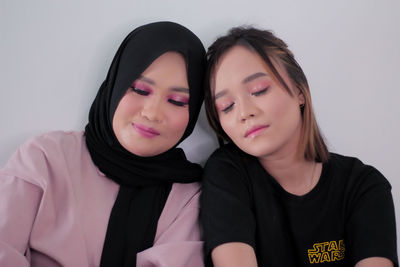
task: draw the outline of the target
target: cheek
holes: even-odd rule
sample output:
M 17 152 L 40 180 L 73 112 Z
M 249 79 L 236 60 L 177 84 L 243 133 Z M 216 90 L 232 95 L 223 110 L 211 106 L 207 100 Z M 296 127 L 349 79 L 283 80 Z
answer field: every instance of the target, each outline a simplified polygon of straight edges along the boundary
M 278 101 L 275 104 L 275 108 L 271 112 L 273 116 L 275 119 L 275 123 L 279 123 L 281 131 L 287 131 L 289 135 L 292 131 L 298 127 L 299 123 L 301 123 L 301 114 L 299 106 L 293 99 L 285 99 L 287 100 Z
M 268 118 L 281 121 L 283 119 L 293 114 L 293 105 L 295 102 L 294 98 L 293 98 L 281 88 L 274 88 L 271 92 L 271 94 L 265 97 L 255 98 L 255 101 L 257 101 L 257 106 L 262 109 L 264 113 Z
M 264 110 L 265 108 L 265 113 L 269 115 L 272 118 L 281 119 L 287 115 L 285 114 L 289 114 L 287 107 L 288 109 L 288 107 L 285 101 L 271 101 L 271 103 L 266 104 Z
M 140 101 L 138 101 L 132 96 L 127 93 L 120 101 L 114 113 L 113 119 L 112 121 L 113 129 L 116 134 L 118 134 L 117 132 L 128 123 L 130 123 L 131 120 L 134 115 L 137 114 L 140 108 Z
M 189 121 L 189 117 L 188 108 L 177 107 L 173 107 L 168 113 L 169 120 L 168 121 L 168 130 L 169 128 L 171 134 L 183 133 L 185 130 L 187 126 Z
M 237 125 L 235 125 L 235 122 L 233 114 L 223 114 L 219 117 L 219 121 L 221 126 L 224 131 L 231 139 L 235 139 L 235 136 L 239 133 Z M 232 113 L 234 112 L 229 112 Z
M 120 101 L 114 114 L 114 118 L 116 114 L 120 116 L 127 116 L 131 115 L 135 113 L 140 109 L 142 105 L 144 100 L 142 99 L 143 97 L 135 95 L 132 93 L 128 92 Z

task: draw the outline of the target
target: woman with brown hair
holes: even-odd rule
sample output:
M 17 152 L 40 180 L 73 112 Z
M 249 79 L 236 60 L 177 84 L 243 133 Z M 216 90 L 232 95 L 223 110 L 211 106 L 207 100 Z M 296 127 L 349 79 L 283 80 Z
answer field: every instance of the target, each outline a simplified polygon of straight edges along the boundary
M 213 153 L 205 167 L 202 201 L 202 221 L 205 233 L 206 255 L 217 266 L 320 266 L 397 266 L 396 237 L 394 210 L 390 184 L 379 171 L 355 158 L 329 153 L 320 132 L 313 113 L 310 93 L 306 77 L 285 43 L 270 32 L 252 28 L 234 28 L 225 36 L 219 38 L 209 47 L 205 99 L 207 115 L 211 125 L 221 139 L 225 140 L 226 144 Z

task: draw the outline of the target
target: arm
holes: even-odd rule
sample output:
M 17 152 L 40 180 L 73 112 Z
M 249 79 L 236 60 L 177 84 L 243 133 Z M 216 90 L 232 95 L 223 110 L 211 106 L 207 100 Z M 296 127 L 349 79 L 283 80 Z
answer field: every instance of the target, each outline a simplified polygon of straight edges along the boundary
M 243 243 L 233 242 L 231 243 L 226 243 L 215 248 L 212 252 L 212 260 L 214 264 L 214 267 L 223 267 L 227 266 L 232 267 L 240 267 L 244 266 L 249 267 L 258 267 L 255 253 L 253 248 L 247 244 Z
M 30 266 L 31 260 L 30 246 L 32 233 L 41 203 L 45 185 L 43 181 L 43 173 L 48 173 L 48 162 L 43 151 L 37 145 L 33 138 L 32 140 L 25 143 L 13 154 L 3 169 L 0 169 L 0 266 Z
M 234 154 L 230 154 L 231 151 L 225 152 L 220 150 L 212 155 L 205 166 L 201 200 L 201 218 L 205 235 L 205 253 L 208 260 L 212 259 L 215 266 L 257 266 L 256 256 L 254 251 L 256 230 L 254 214 L 252 208 L 252 199 L 246 174 L 242 166 L 240 158 L 236 159 Z
M 30 266 L 29 251 L 29 247 L 28 246 L 30 234 L 40 199 L 41 195 L 41 191 L 38 187 L 19 178 L 8 175 L 1 171 L 0 172 L 0 266 Z
M 376 257 L 369 257 L 371 258 L 367 258 L 360 261 L 354 266 L 357 267 L 392 267 L 394 266 L 391 260 L 387 259 L 388 258 Z
M 346 231 L 347 239 L 346 250 L 350 252 L 349 256 L 356 267 L 373 266 L 397 266 L 396 229 L 393 200 L 391 193 L 391 187 L 387 180 L 375 169 L 371 168 L 362 173 L 358 183 L 354 183 L 355 192 L 351 197 L 352 200 L 349 205 L 349 213 L 346 225 Z

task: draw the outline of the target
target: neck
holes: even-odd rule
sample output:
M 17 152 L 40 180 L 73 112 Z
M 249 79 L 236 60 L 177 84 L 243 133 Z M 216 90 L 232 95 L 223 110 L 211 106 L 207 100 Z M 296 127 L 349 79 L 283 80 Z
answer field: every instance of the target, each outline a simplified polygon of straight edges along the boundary
M 298 156 L 297 150 L 293 152 L 277 157 L 270 156 L 264 157 L 259 157 L 258 159 L 261 164 L 276 181 L 288 192 L 295 195 L 303 195 L 308 193 L 317 183 L 321 174 L 322 164 L 314 161 L 307 161 L 304 157 Z

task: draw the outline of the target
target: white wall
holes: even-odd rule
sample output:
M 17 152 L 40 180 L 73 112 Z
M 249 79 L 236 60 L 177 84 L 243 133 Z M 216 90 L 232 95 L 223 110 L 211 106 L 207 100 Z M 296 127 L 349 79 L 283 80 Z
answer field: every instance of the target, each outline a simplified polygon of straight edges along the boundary
M 181 23 L 197 33 L 206 46 L 230 27 L 242 24 L 251 24 L 272 30 L 289 44 L 309 79 L 317 118 L 332 151 L 356 156 L 378 168 L 392 183 L 397 215 L 398 229 L 400 228 L 400 156 L 400 119 L 400 89 L 398 80 L 400 72 L 400 1 L 396 0 L 346 0 L 324 1 L 317 0 L 289 1 L 215 1 L 208 0 L 198 1 L 173 0 L 155 1 L 146 0 L 134 1 L 121 0 L 111 1 L 102 0 L 70 1 L 39 0 L 31 1 L 0 0 L 0 166 L 4 165 L 11 154 L 24 140 L 39 133 L 54 130 L 82 130 L 87 121 L 87 113 L 96 92 L 105 75 L 111 60 L 119 44 L 128 32 L 141 24 L 161 20 L 171 20 Z M 183 144 L 191 159 L 203 162 L 216 145 L 203 114 L 194 135 Z

